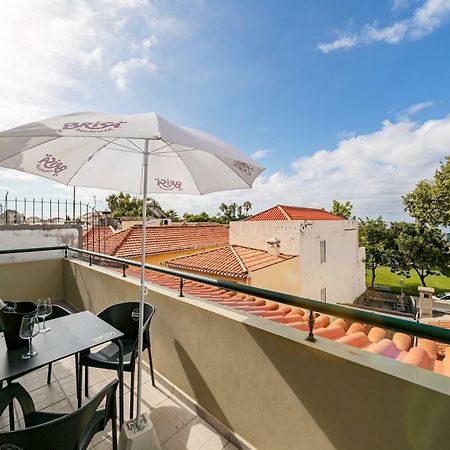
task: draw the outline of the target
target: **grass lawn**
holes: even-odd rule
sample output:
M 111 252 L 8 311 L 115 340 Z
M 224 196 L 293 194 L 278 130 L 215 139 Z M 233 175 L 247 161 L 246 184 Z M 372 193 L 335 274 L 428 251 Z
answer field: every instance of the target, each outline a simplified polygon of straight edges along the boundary
M 400 280 L 401 276 L 391 272 L 389 268 L 384 266 L 382 266 L 377 269 L 376 274 L 375 284 L 385 285 L 390 287 L 391 292 L 400 293 Z M 440 276 L 428 276 L 426 280 L 427 287 L 433 287 L 435 290 L 435 294 L 442 292 L 450 292 L 450 277 Z M 411 277 L 407 278 L 403 277 L 404 281 L 404 293 L 412 295 L 418 295 L 417 287 L 421 285 L 419 278 L 415 272 L 411 272 Z M 367 286 L 370 286 L 371 278 L 371 271 L 366 271 L 366 282 Z

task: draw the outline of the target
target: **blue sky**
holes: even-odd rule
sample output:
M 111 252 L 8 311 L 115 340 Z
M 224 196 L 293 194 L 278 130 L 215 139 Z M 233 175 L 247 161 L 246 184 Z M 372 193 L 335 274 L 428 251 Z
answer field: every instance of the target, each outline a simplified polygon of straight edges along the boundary
M 400 196 L 412 188 L 419 178 L 430 177 L 446 155 L 450 155 L 450 57 L 450 0 L 322 1 L 185 1 L 105 0 L 73 2 L 40 0 L 24 2 L 4 2 L 0 7 L 0 45 L 5 66 L 0 74 L 0 130 L 53 115 L 83 110 L 129 113 L 154 111 L 174 122 L 208 131 L 260 159 L 267 169 L 252 191 L 215 194 L 186 201 L 185 197 L 158 197 L 166 209 L 216 212 L 219 202 L 251 200 L 256 211 L 277 203 L 330 208 L 332 199 L 353 201 L 356 215 L 403 218 Z M 0 199 L 7 190 L 17 196 L 69 196 L 70 189 L 48 181 L 0 170 Z M 100 205 L 105 192 L 82 189 L 79 197 L 92 203 L 95 194 Z

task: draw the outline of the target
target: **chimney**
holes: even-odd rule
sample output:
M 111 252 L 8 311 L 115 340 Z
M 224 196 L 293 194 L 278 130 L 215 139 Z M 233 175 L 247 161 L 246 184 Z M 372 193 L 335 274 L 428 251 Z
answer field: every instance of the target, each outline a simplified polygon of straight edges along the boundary
M 280 255 L 280 243 L 281 241 L 274 236 L 268 241 L 267 242 L 268 246 L 267 253 L 271 255 L 277 257 Z
M 419 294 L 419 298 L 420 318 L 429 318 L 433 316 L 433 299 L 432 297 L 434 292 L 434 288 L 423 287 L 418 287 Z

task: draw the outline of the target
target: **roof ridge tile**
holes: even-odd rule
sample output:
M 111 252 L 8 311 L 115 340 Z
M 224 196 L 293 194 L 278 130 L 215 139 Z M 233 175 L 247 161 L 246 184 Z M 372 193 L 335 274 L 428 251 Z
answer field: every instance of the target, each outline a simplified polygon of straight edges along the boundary
M 242 270 L 247 274 L 248 274 L 248 269 L 244 262 L 241 258 L 239 254 L 237 252 L 233 247 L 233 245 L 229 245 L 231 251 L 236 258 Z

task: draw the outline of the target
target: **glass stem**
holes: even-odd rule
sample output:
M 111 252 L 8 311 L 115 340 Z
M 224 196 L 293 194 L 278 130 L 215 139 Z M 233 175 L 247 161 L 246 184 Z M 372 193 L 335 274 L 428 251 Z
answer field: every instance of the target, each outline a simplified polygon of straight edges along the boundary
M 43 318 L 43 330 L 47 329 L 46 328 L 45 323 L 45 315 Z
M 29 354 L 31 357 L 31 337 L 28 338 L 29 344 Z

